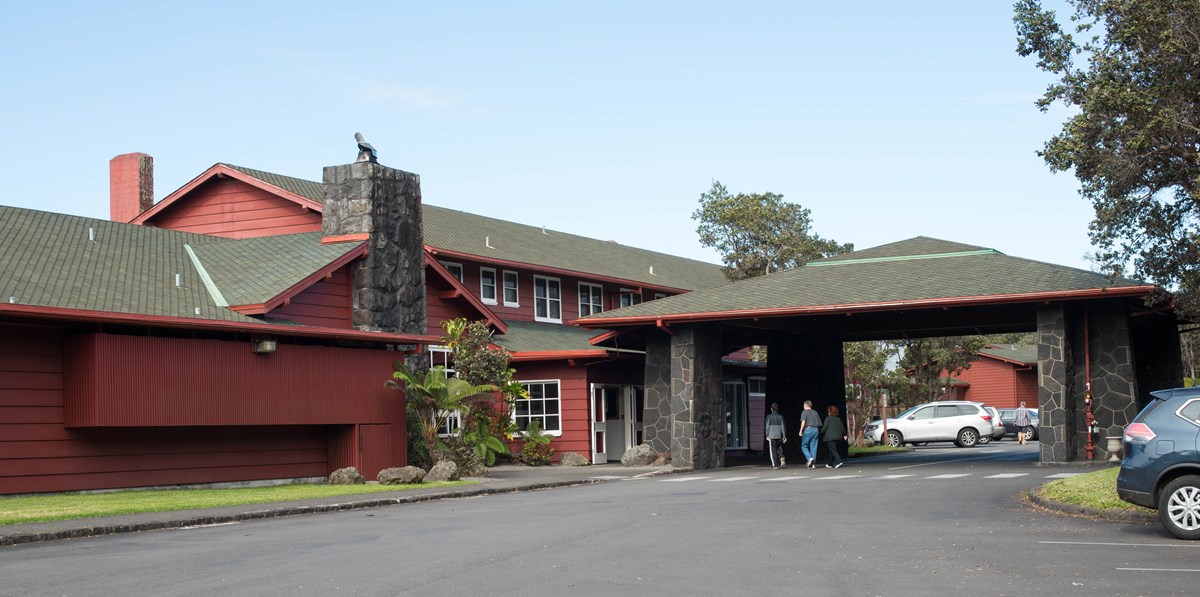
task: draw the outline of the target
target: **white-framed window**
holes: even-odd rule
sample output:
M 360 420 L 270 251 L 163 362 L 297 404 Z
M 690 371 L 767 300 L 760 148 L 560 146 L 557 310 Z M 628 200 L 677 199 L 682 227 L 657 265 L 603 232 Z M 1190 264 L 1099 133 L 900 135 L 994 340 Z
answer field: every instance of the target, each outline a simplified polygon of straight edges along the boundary
M 751 397 L 756 397 L 758 396 L 765 397 L 766 393 L 766 383 L 767 381 L 765 377 L 751 377 L 747 379 L 748 385 L 748 392 Z
M 463 264 L 459 263 L 442 261 L 440 262 L 458 281 L 463 282 L 464 278 Z
M 534 276 L 534 299 L 535 321 L 561 323 L 561 291 L 559 279 L 539 276 Z
M 483 303 L 493 305 L 497 304 L 497 287 L 496 270 L 492 268 L 488 268 L 480 267 L 480 296 Z
M 503 301 L 505 306 L 510 307 L 519 307 L 518 276 L 517 272 L 505 270 L 502 275 L 503 287 Z
M 583 282 L 579 282 L 579 316 L 584 317 L 593 314 L 603 312 L 603 287 L 599 285 Z
M 662 293 L 657 293 L 657 292 L 652 296 L 654 296 L 654 300 L 656 300 L 661 299 L 666 297 L 666 294 Z
M 639 292 L 630 290 L 622 289 L 619 296 L 619 303 L 622 308 L 640 304 L 642 301 L 642 296 Z
M 549 435 L 561 436 L 562 432 L 561 417 L 560 380 L 521 381 L 529 395 L 527 399 L 516 400 L 512 418 L 522 432 L 527 429 L 531 420 L 538 419 L 541 430 Z
M 440 366 L 445 368 L 447 377 L 455 377 L 455 371 L 452 366 L 452 352 L 448 347 L 440 345 L 430 345 L 428 348 L 429 364 L 431 368 Z M 461 415 L 457 411 L 449 414 L 439 429 L 438 434 L 441 437 L 450 437 L 458 434 L 461 427 Z

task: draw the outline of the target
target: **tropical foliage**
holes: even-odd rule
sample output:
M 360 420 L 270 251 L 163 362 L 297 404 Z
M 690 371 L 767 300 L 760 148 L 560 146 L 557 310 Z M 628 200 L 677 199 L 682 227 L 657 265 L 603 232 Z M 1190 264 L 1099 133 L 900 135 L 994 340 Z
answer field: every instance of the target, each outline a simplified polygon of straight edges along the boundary
M 407 410 L 418 423 L 423 438 L 433 460 L 438 460 L 434 447 L 438 445 L 438 434 L 450 416 L 467 412 L 472 403 L 491 400 L 490 392 L 496 391 L 498 387 L 488 384 L 473 385 L 464 380 L 447 376 L 445 367 L 438 366 L 426 371 L 414 371 L 401 361 L 394 363 L 393 380 L 388 380 L 387 385 L 405 393 Z

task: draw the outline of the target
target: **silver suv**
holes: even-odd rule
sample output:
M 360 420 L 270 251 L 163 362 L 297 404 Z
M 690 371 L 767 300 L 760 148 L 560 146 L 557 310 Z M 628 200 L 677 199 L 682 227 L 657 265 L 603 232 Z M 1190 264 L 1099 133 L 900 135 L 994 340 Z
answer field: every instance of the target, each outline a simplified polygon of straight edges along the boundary
M 899 447 L 907 443 L 952 441 L 960 447 L 972 447 L 978 444 L 981 437 L 986 436 L 991 437 L 994 430 L 992 416 L 982 404 L 968 401 L 944 401 L 917 405 L 892 418 L 886 420 L 886 437 L 882 420 L 869 423 L 865 429 L 865 436 L 877 443 L 885 443 L 890 446 Z

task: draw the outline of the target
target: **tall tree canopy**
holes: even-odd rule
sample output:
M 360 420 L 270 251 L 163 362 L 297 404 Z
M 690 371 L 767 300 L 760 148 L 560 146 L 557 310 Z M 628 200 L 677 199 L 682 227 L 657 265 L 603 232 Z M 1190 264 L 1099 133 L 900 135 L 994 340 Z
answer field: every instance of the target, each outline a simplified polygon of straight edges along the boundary
M 1059 77 L 1036 104 L 1044 111 L 1056 101 L 1078 109 L 1039 153 L 1054 172 L 1073 169 L 1081 184 L 1081 194 L 1093 203 L 1095 215 L 1089 234 L 1097 247 L 1096 259 L 1107 271 L 1120 275 L 1132 264 L 1132 272 L 1161 285 L 1189 292 L 1200 289 L 1200 78 L 1200 0 L 1071 0 L 1073 32 L 1064 30 L 1055 12 L 1044 9 L 1040 0 L 1019 0 L 1014 7 L 1019 52 L 1022 56 L 1037 55 L 1039 68 Z
M 719 181 L 714 181 L 710 190 L 700 196 L 700 206 L 691 217 L 701 223 L 697 229 L 702 246 L 713 248 L 720 252 L 725 265 L 725 275 L 732 280 L 740 280 L 800 266 L 809 261 L 854 250 L 852 244 L 839 244 L 831 240 L 822 239 L 811 231 L 810 211 L 797 204 L 784 201 L 782 195 L 773 193 L 731 195 Z

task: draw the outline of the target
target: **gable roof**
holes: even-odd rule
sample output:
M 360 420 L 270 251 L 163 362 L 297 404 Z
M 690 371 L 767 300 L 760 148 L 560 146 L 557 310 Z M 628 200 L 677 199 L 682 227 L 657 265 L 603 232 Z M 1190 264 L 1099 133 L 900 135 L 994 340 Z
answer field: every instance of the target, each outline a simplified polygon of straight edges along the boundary
M 305 326 L 249 316 L 227 307 L 242 302 L 265 302 L 300 281 L 356 254 L 362 244 L 320 245 L 319 235 L 305 234 L 237 240 L 0 205 L 0 312 L 24 317 L 45 316 L 57 319 L 159 324 L 174 327 L 218 328 L 389 341 L 424 341 L 423 335 L 387 334 Z M 287 255 L 286 263 L 272 262 L 272 255 Z
M 506 334 L 493 336 L 493 343 L 511 352 L 514 361 L 603 357 L 613 353 L 645 354 L 641 351 L 613 348 L 598 348 L 589 341 L 601 331 L 559 324 L 518 321 L 510 321 Z
M 510 267 L 538 269 L 553 275 L 580 275 L 584 278 L 674 292 L 714 287 L 729 283 L 719 265 L 576 235 L 479 215 L 423 203 L 424 242 L 433 254 L 451 258 L 468 258 Z M 321 183 L 220 162 L 136 218 L 134 223 L 145 223 L 210 177 L 226 175 L 271 191 L 280 196 L 319 211 L 323 202 L 323 188 Z
M 1010 344 L 989 344 L 979 351 L 979 355 L 1022 366 L 1036 365 L 1038 361 L 1038 350 L 1036 345 Z
M 1111 279 L 1103 274 L 1010 256 L 988 248 L 921 237 L 815 261 L 794 269 L 594 315 L 574 321 L 592 328 L 676 321 L 692 321 L 883 310 L 910 308 L 1055 300 L 1108 296 L 1147 296 L 1155 287 L 1127 278 Z

